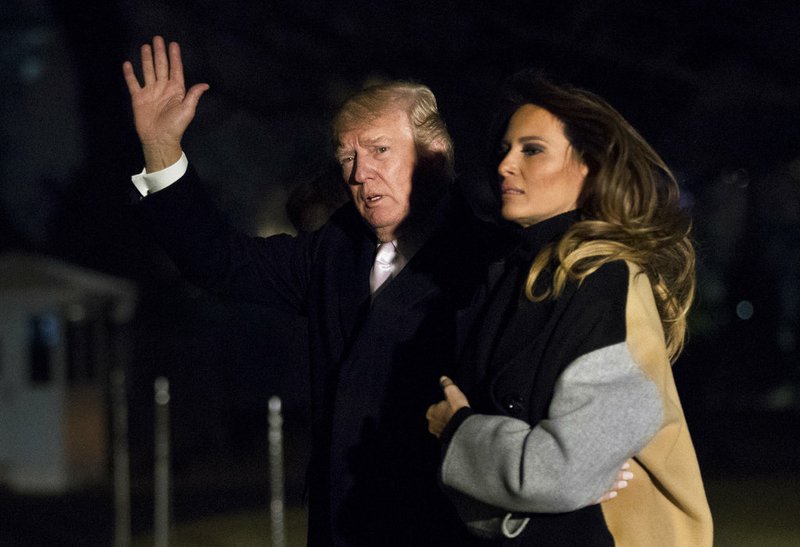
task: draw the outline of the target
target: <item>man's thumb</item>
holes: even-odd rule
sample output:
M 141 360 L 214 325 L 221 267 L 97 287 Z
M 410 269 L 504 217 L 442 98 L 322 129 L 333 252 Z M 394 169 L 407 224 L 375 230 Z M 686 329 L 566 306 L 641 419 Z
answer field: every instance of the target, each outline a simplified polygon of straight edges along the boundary
M 189 89 L 185 96 L 185 100 L 192 108 L 196 108 L 201 96 L 211 87 L 207 84 L 196 84 Z

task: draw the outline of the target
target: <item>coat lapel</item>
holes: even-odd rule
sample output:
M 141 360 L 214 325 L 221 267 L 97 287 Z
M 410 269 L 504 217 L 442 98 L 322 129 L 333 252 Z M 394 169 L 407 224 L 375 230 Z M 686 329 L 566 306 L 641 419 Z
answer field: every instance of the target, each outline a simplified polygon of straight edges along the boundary
M 356 339 L 368 312 L 370 303 L 369 284 L 369 273 L 373 263 L 376 246 L 374 239 L 365 229 L 357 244 L 343 248 L 343 253 L 336 256 L 336 263 L 332 269 L 337 277 L 339 299 L 338 306 L 339 322 L 342 338 L 345 342 L 345 353 L 347 353 L 354 339 Z M 347 249 L 351 249 L 352 256 L 347 256 Z M 352 266 L 347 268 L 348 260 Z

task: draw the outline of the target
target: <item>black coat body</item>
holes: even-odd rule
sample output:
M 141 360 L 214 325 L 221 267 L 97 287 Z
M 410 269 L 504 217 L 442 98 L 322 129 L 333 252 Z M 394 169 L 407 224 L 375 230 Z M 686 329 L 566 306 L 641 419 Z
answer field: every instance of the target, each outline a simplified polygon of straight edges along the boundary
M 485 270 L 491 238 L 484 224 L 477 222 L 463 201 L 448 195 L 440 206 L 439 227 L 394 280 L 371 303 L 367 281 L 376 248 L 376 240 L 351 203 L 338 210 L 323 228 L 311 234 L 254 238 L 232 231 L 211 204 L 191 170 L 181 181 L 142 200 L 136 209 L 186 277 L 201 286 L 232 297 L 293 310 L 308 317 L 313 439 L 309 475 L 309 543 L 315 545 L 389 545 L 468 544 L 471 540 L 436 482 L 439 442 L 427 432 L 426 407 L 442 399 L 437 378 L 453 369 L 455 351 L 466 328 L 467 308 Z

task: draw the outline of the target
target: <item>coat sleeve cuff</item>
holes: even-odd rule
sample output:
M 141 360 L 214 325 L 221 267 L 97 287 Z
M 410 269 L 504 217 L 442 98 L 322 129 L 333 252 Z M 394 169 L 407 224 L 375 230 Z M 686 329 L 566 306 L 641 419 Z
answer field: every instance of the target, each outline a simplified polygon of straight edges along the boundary
M 476 413 L 469 407 L 461 407 L 452 417 L 442 433 L 440 439 L 442 443 L 443 455 L 453 436 L 464 420 Z

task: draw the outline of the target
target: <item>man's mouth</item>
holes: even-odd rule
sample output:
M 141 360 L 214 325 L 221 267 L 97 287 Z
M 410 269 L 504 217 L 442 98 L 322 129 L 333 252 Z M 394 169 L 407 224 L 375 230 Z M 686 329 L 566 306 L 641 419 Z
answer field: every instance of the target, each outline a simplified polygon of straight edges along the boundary
M 364 200 L 367 205 L 373 205 L 380 201 L 383 197 L 382 195 L 370 195 L 364 197 Z

